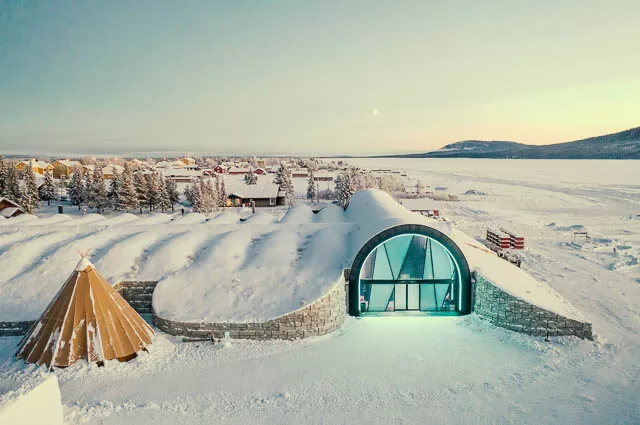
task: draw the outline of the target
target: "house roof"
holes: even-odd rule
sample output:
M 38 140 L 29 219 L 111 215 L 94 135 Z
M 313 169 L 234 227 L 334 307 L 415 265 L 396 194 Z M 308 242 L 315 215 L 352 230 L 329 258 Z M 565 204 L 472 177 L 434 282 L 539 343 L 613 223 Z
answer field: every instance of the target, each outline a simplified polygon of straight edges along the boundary
M 230 173 L 249 173 L 250 171 L 250 169 L 249 168 L 239 167 L 232 167 L 228 169 L 229 174 Z
M 437 210 L 440 209 L 434 200 L 429 198 L 417 198 L 415 199 L 409 198 L 407 199 L 400 199 L 399 203 L 407 209 L 411 211 Z
M 13 216 L 16 212 L 20 212 L 23 210 L 19 207 L 8 207 L 0 210 L 0 215 L 4 218 L 9 218 Z
M 253 185 L 247 185 L 244 181 L 231 179 L 225 180 L 225 188 L 228 196 L 234 195 L 241 198 L 246 199 L 277 198 L 279 191 L 279 185 L 277 185 L 268 179 L 260 179 L 259 177 L 257 184 Z
M 69 167 L 82 166 L 82 165 L 79 161 L 66 159 L 64 160 L 57 160 L 53 162 L 55 163 L 57 162 L 65 166 Z

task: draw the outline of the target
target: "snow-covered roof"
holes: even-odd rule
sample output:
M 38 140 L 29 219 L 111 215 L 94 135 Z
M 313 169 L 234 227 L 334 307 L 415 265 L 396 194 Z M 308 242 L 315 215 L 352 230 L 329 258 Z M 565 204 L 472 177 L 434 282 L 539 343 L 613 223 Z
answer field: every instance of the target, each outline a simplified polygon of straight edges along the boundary
M 256 184 L 248 185 L 244 181 L 232 179 L 225 179 L 225 188 L 228 196 L 234 195 L 244 199 L 277 198 L 279 190 L 279 185 L 273 183 L 270 178 L 266 178 L 258 177 L 258 180 Z
M 357 224 L 350 237 L 349 261 L 352 262 L 360 249 L 368 240 L 387 229 L 404 224 L 421 224 L 435 229 L 446 235 L 461 249 L 472 271 L 479 271 L 495 285 L 504 291 L 527 302 L 556 313 L 582 321 L 582 314 L 554 290 L 544 283 L 538 281 L 520 268 L 501 259 L 494 253 L 468 235 L 452 227 L 450 223 L 437 221 L 410 211 L 399 204 L 387 193 L 376 189 L 369 189 L 354 193 L 347 210 L 348 219 Z
M 434 228 L 451 238 L 463 252 L 472 270 L 477 270 L 504 291 L 548 310 L 574 318 L 581 318 L 580 313 L 554 291 L 522 270 L 499 258 L 477 241 L 446 223 L 427 218 L 407 210 L 381 190 L 367 190 L 354 194 L 347 212 L 332 204 L 315 215 L 307 204 L 288 209 L 259 210 L 254 214 L 248 209 L 229 209 L 208 219 L 198 214 L 173 217 L 164 213 L 142 216 L 126 214 L 110 218 L 95 214 L 61 220 L 58 215 L 25 221 L 19 218 L 3 221 L 0 236 L 0 320 L 36 320 L 77 262 L 77 250 L 91 249 L 94 254 L 92 260 L 111 284 L 125 279 L 159 281 L 154 297 L 154 308 L 161 317 L 185 321 L 263 321 L 296 310 L 320 298 L 342 281 L 342 268 L 350 267 L 356 254 L 367 241 L 384 230 L 403 224 L 420 224 Z M 240 179 L 226 179 L 227 193 L 261 189 L 263 185 L 276 194 L 270 182 L 248 186 Z
M 251 171 L 250 168 L 236 167 L 232 167 L 228 169 L 228 173 L 248 173 Z
M 60 160 L 61 159 L 54 161 L 54 163 L 57 162 L 67 167 L 71 167 L 72 168 L 78 166 L 82 166 L 82 165 L 79 161 L 66 159 Z
M 30 165 L 34 168 L 40 168 L 44 169 L 50 164 L 48 163 L 43 161 L 32 159 L 30 160 L 23 160 L 18 163 L 19 164 L 23 164 L 26 166 Z
M 0 212 L 0 216 L 5 217 L 3 218 L 8 218 L 12 217 L 15 213 L 21 211 L 21 208 L 17 207 L 6 207 L 8 208 L 1 209 Z
M 102 173 L 105 174 L 112 174 L 115 172 L 121 173 L 124 171 L 124 167 L 116 164 L 111 164 L 113 165 L 108 165 L 102 168 Z

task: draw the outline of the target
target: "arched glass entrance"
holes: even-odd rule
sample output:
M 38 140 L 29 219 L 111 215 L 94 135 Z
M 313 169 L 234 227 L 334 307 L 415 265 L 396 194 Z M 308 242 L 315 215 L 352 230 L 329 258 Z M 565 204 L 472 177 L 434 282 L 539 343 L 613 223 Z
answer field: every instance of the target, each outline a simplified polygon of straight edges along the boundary
M 461 284 L 460 271 L 455 259 L 448 249 L 435 239 L 419 234 L 403 234 L 385 240 L 369 253 L 360 270 L 359 283 L 359 309 L 361 314 L 387 312 L 427 312 L 433 314 L 451 314 L 458 310 L 458 296 Z

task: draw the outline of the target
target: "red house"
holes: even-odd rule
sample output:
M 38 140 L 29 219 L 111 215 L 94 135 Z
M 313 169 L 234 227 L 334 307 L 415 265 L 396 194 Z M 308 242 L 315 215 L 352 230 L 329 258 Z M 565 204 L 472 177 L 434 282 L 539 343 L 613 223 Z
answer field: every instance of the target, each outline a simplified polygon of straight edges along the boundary
M 214 167 L 213 170 L 216 174 L 223 174 L 227 172 L 227 168 L 226 167 L 221 165 L 218 165 Z
M 258 168 L 252 172 L 255 172 L 253 173 L 259 175 L 263 175 L 267 173 L 263 168 Z

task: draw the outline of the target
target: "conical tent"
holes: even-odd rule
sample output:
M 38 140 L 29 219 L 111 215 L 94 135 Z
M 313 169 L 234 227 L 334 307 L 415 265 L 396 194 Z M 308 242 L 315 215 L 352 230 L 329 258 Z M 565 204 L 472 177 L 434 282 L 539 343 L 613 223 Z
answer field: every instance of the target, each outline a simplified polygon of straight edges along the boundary
M 135 358 L 136 354 L 150 344 L 154 331 L 144 320 L 97 271 L 87 258 L 83 256 L 76 268 L 40 318 L 22 340 L 16 356 L 30 363 L 45 364 L 49 366 L 64 367 L 71 365 L 81 358 L 91 363 L 114 359 L 125 361 Z

